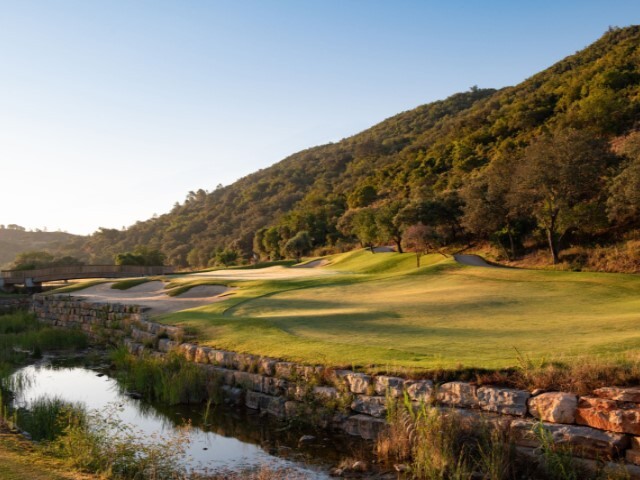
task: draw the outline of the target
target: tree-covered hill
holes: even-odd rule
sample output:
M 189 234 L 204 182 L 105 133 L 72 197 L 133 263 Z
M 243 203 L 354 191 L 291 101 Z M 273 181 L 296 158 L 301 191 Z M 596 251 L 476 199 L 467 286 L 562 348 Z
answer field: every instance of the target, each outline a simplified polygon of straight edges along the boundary
M 235 250 L 247 258 L 255 254 L 275 258 L 285 254 L 287 243 L 303 230 L 309 233 L 310 248 L 356 243 L 396 242 L 400 247 L 408 242 L 405 233 L 411 232 L 410 245 L 433 248 L 460 241 L 491 240 L 504 249 L 506 256 L 517 256 L 526 242 L 558 249 L 574 245 L 589 246 L 629 240 L 640 225 L 640 133 L 640 25 L 626 28 L 612 28 L 592 45 L 515 86 L 498 90 L 476 88 L 392 117 L 367 130 L 338 142 L 307 149 L 225 187 L 192 192 L 168 213 L 133 225 L 125 231 L 100 229 L 83 245 L 90 262 L 108 262 L 115 254 L 141 245 L 162 250 L 171 264 L 197 266 L 210 265 L 219 250 Z
M 0 225 L 0 268 L 5 269 L 10 267 L 12 262 L 16 256 L 22 253 L 30 251 L 43 251 L 59 253 L 72 252 L 76 252 L 85 241 L 85 237 L 78 236 L 63 232 L 28 231 L 24 228 L 18 225 Z

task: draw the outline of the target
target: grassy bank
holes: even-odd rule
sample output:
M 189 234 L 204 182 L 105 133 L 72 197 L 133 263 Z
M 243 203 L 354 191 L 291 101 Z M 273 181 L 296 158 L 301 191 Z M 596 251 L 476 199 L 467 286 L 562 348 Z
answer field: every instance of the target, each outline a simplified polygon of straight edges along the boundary
M 161 321 L 189 326 L 197 332 L 201 342 L 225 349 L 249 352 L 304 362 L 349 366 L 376 366 L 390 371 L 479 368 L 494 369 L 520 367 L 523 358 L 532 365 L 576 363 L 586 356 L 604 362 L 629 362 L 629 354 L 640 348 L 640 333 L 636 327 L 640 317 L 640 278 L 635 275 L 466 267 L 440 255 L 424 255 L 421 268 L 416 268 L 414 254 L 378 253 L 359 251 L 328 257 L 330 264 L 314 270 L 331 270 L 336 274 L 311 277 L 232 281 L 238 289 L 224 302 L 164 316 Z M 192 284 L 213 282 L 184 276 L 184 281 Z
M 22 364 L 30 358 L 38 357 L 45 351 L 50 351 L 81 348 L 87 347 L 87 339 L 83 332 L 75 330 L 65 330 L 49 326 L 39 322 L 33 314 L 22 311 L 0 316 L 0 377 L 9 373 L 17 366 Z

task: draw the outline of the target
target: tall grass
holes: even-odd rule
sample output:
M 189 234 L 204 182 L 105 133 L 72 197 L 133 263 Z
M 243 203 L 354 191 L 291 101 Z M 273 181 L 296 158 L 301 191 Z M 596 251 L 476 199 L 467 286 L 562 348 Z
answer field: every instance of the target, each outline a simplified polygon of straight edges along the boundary
M 60 329 L 39 322 L 33 314 L 21 310 L 10 314 L 0 315 L 0 380 L 7 378 L 15 368 L 30 358 L 39 357 L 43 352 L 48 351 L 81 348 L 87 347 L 88 341 L 86 335 L 79 330 Z
M 189 441 L 188 426 L 168 436 L 153 435 L 149 438 L 134 429 L 120 420 L 117 407 L 111 406 L 104 411 L 88 411 L 84 420 L 70 424 L 58 438 L 48 446 L 48 452 L 66 459 L 75 468 L 100 475 L 107 478 L 129 480 L 154 480 L 187 478 L 187 472 L 184 462 L 185 448 Z
M 383 460 L 389 462 L 403 462 L 409 465 L 411 478 L 432 480 L 439 479 L 460 479 L 483 478 L 493 480 L 505 480 L 514 478 L 515 451 L 508 438 L 507 433 L 487 425 L 481 425 L 472 431 L 453 410 L 445 411 L 423 404 L 415 407 L 405 396 L 404 402 L 395 403 L 388 411 L 389 428 L 378 440 L 376 446 L 377 455 Z
M 34 441 L 50 441 L 55 439 L 62 435 L 65 430 L 71 425 L 77 425 L 86 423 L 86 413 L 82 405 L 67 402 L 57 397 L 42 396 L 32 401 L 29 405 L 28 409 L 20 409 L 17 416 L 17 423 L 20 429 L 28 432 Z
M 168 405 L 202 403 L 209 395 L 207 377 L 204 371 L 195 364 L 187 361 L 181 355 L 170 353 L 163 357 L 148 355 L 134 356 L 127 352 L 123 347 L 112 352 L 112 359 L 118 371 L 118 378 L 125 389 L 139 393 L 146 399 L 150 401 L 157 401 Z

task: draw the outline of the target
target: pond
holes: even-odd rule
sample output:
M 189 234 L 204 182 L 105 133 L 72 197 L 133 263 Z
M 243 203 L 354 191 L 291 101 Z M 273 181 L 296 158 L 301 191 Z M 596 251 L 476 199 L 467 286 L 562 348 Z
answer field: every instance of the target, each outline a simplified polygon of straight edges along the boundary
M 88 409 L 101 411 L 114 410 L 123 422 L 131 425 L 141 436 L 151 438 L 155 435 L 161 438 L 172 436 L 186 421 L 192 424 L 186 449 L 188 466 L 196 470 L 206 469 L 210 472 L 237 471 L 247 468 L 266 466 L 276 469 L 285 468 L 290 469 L 309 479 L 329 479 L 329 470 L 345 458 L 366 458 L 371 450 L 371 445 L 357 438 L 332 434 L 307 428 L 289 426 L 271 418 L 258 415 L 251 410 L 212 405 L 205 424 L 204 417 L 205 405 L 169 406 L 154 405 L 125 395 L 115 379 L 110 377 L 107 371 L 78 366 L 62 366 L 48 358 L 37 364 L 22 368 L 13 375 L 20 387 L 15 393 L 13 408 L 28 410 L 31 402 L 44 396 L 57 397 L 66 401 L 83 403 Z M 315 436 L 303 444 L 299 442 L 303 435 Z

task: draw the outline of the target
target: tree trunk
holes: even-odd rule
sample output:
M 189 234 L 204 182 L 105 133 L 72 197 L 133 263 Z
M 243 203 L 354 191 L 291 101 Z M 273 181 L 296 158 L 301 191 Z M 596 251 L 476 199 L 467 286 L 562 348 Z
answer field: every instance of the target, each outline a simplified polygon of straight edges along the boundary
M 510 260 L 512 260 L 516 258 L 515 244 L 514 240 L 513 235 L 510 229 L 508 231 L 508 235 L 510 244 L 511 256 Z
M 559 263 L 558 247 L 556 235 L 556 225 L 557 211 L 552 214 L 550 223 L 547 229 L 547 236 L 552 259 L 554 265 Z
M 403 250 L 401 244 L 401 238 L 397 237 L 394 241 L 396 245 L 398 254 L 399 253 L 403 253 Z
M 421 267 L 420 266 L 420 260 L 421 254 L 420 252 L 416 252 L 416 258 L 417 268 Z

